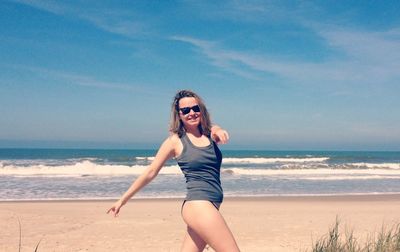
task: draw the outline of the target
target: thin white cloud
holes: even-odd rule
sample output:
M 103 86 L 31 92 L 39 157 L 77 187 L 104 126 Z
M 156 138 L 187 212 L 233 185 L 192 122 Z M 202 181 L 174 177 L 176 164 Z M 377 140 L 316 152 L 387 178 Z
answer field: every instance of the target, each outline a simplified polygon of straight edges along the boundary
M 39 9 L 55 14 L 60 15 L 64 14 L 68 12 L 70 8 L 66 5 L 65 5 L 60 2 L 41 0 L 10 0 L 13 2 L 22 4 L 30 6 Z
M 253 17 L 259 20 L 274 17 L 281 20 L 285 17 L 297 21 L 299 26 L 304 26 L 314 30 L 316 34 L 326 41 L 326 45 L 331 49 L 339 51 L 344 57 L 327 59 L 323 62 L 316 63 L 306 60 L 289 60 L 285 58 L 273 57 L 266 52 L 257 54 L 231 49 L 226 49 L 223 44 L 212 41 L 203 40 L 186 36 L 175 36 L 170 39 L 191 44 L 217 68 L 251 80 L 260 80 L 263 73 L 270 74 L 298 82 L 308 83 L 357 82 L 365 82 L 369 83 L 386 81 L 399 77 L 400 56 L 399 29 L 394 29 L 382 32 L 372 32 L 352 30 L 335 27 L 312 26 L 305 21 L 298 21 L 304 17 L 305 13 L 315 11 L 316 6 L 312 4 L 298 4 L 301 10 L 294 10 L 283 4 L 261 1 L 240 1 L 235 0 L 222 2 L 217 4 L 227 8 L 208 8 L 216 4 L 194 1 L 184 3 L 188 6 L 196 6 L 201 10 L 199 16 L 214 12 L 243 21 Z M 125 10 L 100 7 L 83 8 L 82 2 L 77 3 L 39 0 L 13 0 L 16 2 L 27 5 L 59 15 L 72 16 L 84 20 L 105 31 L 130 38 L 144 34 L 147 26 L 130 10 Z M 259 49 L 265 52 L 265 47 Z
M 284 4 L 280 4 L 279 2 L 265 1 L 251 1 L 229 0 L 227 1 L 186 1 L 187 6 L 189 6 L 188 11 L 192 11 L 192 13 L 202 19 L 221 20 L 227 20 L 237 22 L 241 22 L 260 23 L 271 20 L 280 20 L 289 18 L 293 16 L 287 13 L 294 11 L 284 8 Z
M 130 38 L 134 38 L 140 35 L 148 34 L 146 25 L 142 22 L 138 20 L 138 18 L 132 11 L 124 9 L 111 9 L 107 7 L 89 6 L 85 5 L 82 3 L 63 2 L 59 1 L 37 0 L 11 0 L 14 2 L 30 6 L 34 8 L 49 12 L 57 15 L 68 16 L 74 18 L 78 18 L 87 22 L 102 30 L 115 34 L 121 35 Z
M 369 78 L 373 74 L 385 79 L 398 76 L 399 76 L 400 58 L 400 36 L 392 36 L 398 31 L 394 30 L 391 30 L 383 32 L 364 32 L 340 30 L 333 30 L 329 31 L 320 31 L 321 36 L 325 38 L 329 45 L 334 48 L 337 48 L 345 53 L 348 57 L 348 61 L 352 62 L 354 65 L 358 63 L 360 67 L 362 67 L 369 72 Z
M 28 71 L 37 76 L 44 79 L 54 81 L 54 83 L 65 83 L 70 85 L 74 85 L 92 88 L 107 89 L 119 90 L 123 91 L 136 92 L 154 95 L 155 94 L 161 94 L 162 91 L 152 88 L 152 85 L 147 85 L 142 83 L 138 84 L 134 83 L 127 83 L 103 81 L 91 76 L 50 69 L 39 67 L 28 66 L 20 65 L 11 65 L 7 67 L 10 67 L 20 71 Z
M 210 64 L 226 71 L 232 72 L 239 76 L 251 79 L 259 79 L 258 72 L 276 75 L 298 83 L 342 84 L 361 83 L 380 83 L 400 78 L 400 74 L 398 70 L 400 66 L 400 28 L 389 29 L 381 32 L 363 30 L 359 28 L 343 28 L 352 17 L 350 12 L 337 13 L 333 18 L 322 4 L 299 2 L 290 5 L 284 2 L 227 0 L 218 3 L 203 1 L 193 1 L 188 3 L 196 9 L 199 17 L 220 20 L 228 20 L 244 24 L 250 24 L 254 22 L 266 25 L 287 24 L 312 32 L 326 42 L 326 47 L 336 52 L 332 58 L 327 58 L 322 62 L 317 63 L 309 60 L 289 59 L 268 54 L 267 48 L 259 48 L 260 54 L 226 48 L 223 44 L 191 37 L 177 36 L 172 38 L 191 44 L 196 47 L 198 51 L 208 58 Z M 321 13 L 326 19 L 321 21 Z M 219 5 L 220 9 L 214 6 Z
M 231 56 L 231 52 L 223 50 L 218 47 L 216 42 L 207 41 L 193 38 L 184 36 L 172 36 L 170 39 L 187 43 L 191 44 L 198 48 L 200 52 L 205 55 L 211 60 L 211 64 L 228 72 L 230 72 L 242 77 L 249 79 L 259 79 L 256 74 L 249 71 L 242 70 L 236 66 L 240 61 Z
M 307 70 L 310 71 L 318 67 L 318 64 L 304 63 L 305 62 L 297 63 L 281 61 L 274 59 L 268 59 L 265 55 L 264 57 L 244 52 L 224 49 L 215 42 L 208 41 L 182 36 L 175 36 L 170 38 L 172 39 L 188 43 L 189 43 L 198 48 L 201 53 L 211 60 L 209 63 L 222 69 L 233 73 L 239 76 L 251 79 L 260 79 L 257 76 L 257 72 L 261 72 L 271 74 L 276 74 L 282 77 L 293 78 L 298 78 L 300 77 L 305 78 L 310 76 Z M 238 67 L 239 64 L 247 67 L 250 71 L 245 71 Z M 327 71 L 324 72 L 321 77 L 327 75 Z M 335 73 L 331 73 L 330 75 L 335 75 Z M 316 75 L 315 71 L 313 75 Z
M 330 84 L 334 83 L 338 84 L 343 83 L 347 84 L 356 83 L 380 83 L 392 80 L 400 77 L 400 40 L 398 34 L 398 30 L 391 30 L 383 32 L 366 32 L 340 29 L 335 29 L 316 31 L 326 42 L 328 47 L 332 50 L 339 51 L 343 57 L 339 57 L 328 59 L 324 62 L 316 63 L 305 60 L 301 61 L 297 60 L 291 60 L 268 56 L 268 54 L 261 55 L 230 49 L 224 49 L 222 45 L 212 41 L 207 41 L 189 37 L 179 36 L 172 37 L 172 39 L 188 43 L 194 46 L 205 56 L 209 59 L 211 64 L 221 69 L 232 72 L 240 76 L 249 78 L 257 76 L 257 72 L 272 74 L 297 82 L 310 83 Z M 249 71 L 244 71 L 236 66 L 238 63 L 247 67 Z
M 146 26 L 143 22 L 139 21 L 135 16 L 135 14 L 125 10 L 109 10 L 100 8 L 90 12 L 88 11 L 83 12 L 79 11 L 76 12 L 79 17 L 84 20 L 88 21 L 94 25 L 98 28 L 108 32 L 121 35 L 130 38 L 135 38 L 140 35 L 141 36 L 148 34 Z

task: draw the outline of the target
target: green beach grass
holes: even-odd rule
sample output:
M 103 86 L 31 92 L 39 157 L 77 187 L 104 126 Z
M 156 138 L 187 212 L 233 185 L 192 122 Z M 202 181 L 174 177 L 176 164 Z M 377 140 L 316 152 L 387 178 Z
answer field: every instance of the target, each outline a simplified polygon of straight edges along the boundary
M 328 233 L 316 240 L 313 244 L 311 250 L 312 252 L 400 252 L 400 223 L 390 227 L 382 225 L 381 231 L 377 234 L 370 234 L 365 242 L 361 244 L 354 235 L 352 231 L 346 231 L 343 235 L 339 230 L 340 223 L 339 218 L 336 218 L 335 224 L 329 229 Z M 22 242 L 22 230 L 20 221 L 18 218 L 19 228 L 19 247 L 18 251 L 21 252 Z M 35 247 L 34 252 L 38 252 L 38 250 L 41 240 L 40 240 Z M 204 249 L 208 251 L 209 247 L 208 246 Z M 309 252 L 310 250 L 306 250 L 303 252 Z
M 370 234 L 365 242 L 361 244 L 354 235 L 352 231 L 340 233 L 339 228 L 340 222 L 337 217 L 335 224 L 329 229 L 328 234 L 323 236 L 313 243 L 311 252 L 400 252 L 400 224 L 397 224 L 389 228 L 383 225 L 381 231 L 377 234 Z
M 19 229 L 19 244 L 18 249 L 19 247 L 18 251 L 21 252 L 22 244 L 22 229 L 20 220 L 18 217 Z M 39 245 L 41 241 L 40 239 L 36 246 L 34 252 L 38 252 Z

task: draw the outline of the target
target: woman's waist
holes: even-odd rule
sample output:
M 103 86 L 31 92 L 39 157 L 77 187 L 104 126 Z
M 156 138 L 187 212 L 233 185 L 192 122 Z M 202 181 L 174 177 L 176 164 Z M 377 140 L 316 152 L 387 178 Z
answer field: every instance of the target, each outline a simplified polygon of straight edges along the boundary
M 208 190 L 221 191 L 222 193 L 222 188 L 220 180 L 215 179 L 209 180 L 197 179 L 193 179 L 191 180 L 187 180 L 186 183 L 186 188 L 189 190 Z

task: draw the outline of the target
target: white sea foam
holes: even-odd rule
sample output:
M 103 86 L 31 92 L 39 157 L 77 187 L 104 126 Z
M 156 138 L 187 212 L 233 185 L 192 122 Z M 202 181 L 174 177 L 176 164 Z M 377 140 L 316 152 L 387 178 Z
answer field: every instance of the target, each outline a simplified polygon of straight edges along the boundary
M 12 164 L 5 164 L 0 162 L 0 175 L 23 176 L 51 176 L 74 177 L 97 176 L 109 176 L 140 175 L 150 166 L 146 165 L 134 165 L 132 166 L 124 165 L 97 164 L 87 160 L 70 165 L 66 164 L 57 166 L 51 165 L 40 165 L 20 166 Z M 267 176 L 295 176 L 310 177 L 322 175 L 333 176 L 345 176 L 355 178 L 356 175 L 396 176 L 400 176 L 400 170 L 393 164 L 389 165 L 385 164 L 378 164 L 375 168 L 357 169 L 352 169 L 346 166 L 342 169 L 338 168 L 333 169 L 325 166 L 323 167 L 308 168 L 302 164 L 300 168 L 296 165 L 292 168 L 286 166 L 282 169 L 242 168 L 244 167 L 222 168 L 222 173 L 226 175 L 243 175 L 256 176 L 260 175 Z M 160 174 L 173 175 L 181 175 L 182 173 L 178 165 L 168 165 L 161 169 Z M 361 167 L 368 167 L 369 164 L 362 163 Z
M 235 158 L 229 157 L 223 158 L 223 163 L 228 164 L 240 163 L 257 164 L 261 164 L 266 163 L 264 164 L 273 163 L 296 163 L 317 162 L 323 162 L 329 160 L 329 157 L 312 157 L 309 155 L 305 158 L 292 158 L 288 157 L 274 158 L 264 158 L 260 157 L 244 158 Z M 136 157 L 137 160 L 146 160 L 153 161 L 155 157 Z
M 396 169 L 400 169 L 400 163 L 365 163 L 359 162 L 361 163 L 350 163 L 349 165 L 357 167 L 377 168 L 383 168 Z
M 10 165 L 19 166 L 23 166 L 27 167 L 35 165 L 44 165 L 55 166 L 69 164 L 74 164 L 79 162 L 88 161 L 94 162 L 100 159 L 97 158 L 85 157 L 83 158 L 78 158 L 58 159 L 4 159 L 0 160 L 0 168 L 6 166 Z
M 238 192 L 231 191 L 229 192 L 225 192 L 224 195 L 225 198 L 233 197 L 236 198 L 249 197 L 253 198 L 272 197 L 289 197 L 287 198 L 296 197 L 307 197 L 311 198 L 316 197 L 327 197 L 348 196 L 360 196 L 385 195 L 399 195 L 400 193 L 400 192 L 396 191 L 392 192 L 366 192 L 358 193 L 354 192 L 344 193 L 274 193 L 276 194 L 270 193 L 261 193 L 256 195 L 254 194 L 249 194 L 243 193 L 239 194 Z
M 289 198 L 296 197 L 306 197 L 310 198 L 317 197 L 326 197 L 349 196 L 364 196 L 387 195 L 399 195 L 400 192 L 368 192 L 358 193 L 354 192 L 344 193 L 282 193 L 262 193 L 258 194 L 250 193 L 245 193 L 238 191 L 234 191 L 230 191 L 224 192 L 224 198 L 244 198 L 248 197 L 252 198 L 275 197 L 285 197 Z M 89 197 L 91 196 L 78 196 L 76 197 L 63 197 L 55 198 L 51 197 L 47 198 L 34 198 L 30 197 L 22 198 L 0 198 L 0 202 L 20 202 L 29 201 L 27 202 L 40 201 L 91 201 L 118 200 L 120 196 Z M 134 196 L 137 199 L 173 199 L 182 200 L 185 196 L 181 194 L 167 195 L 152 194 L 150 195 L 139 194 Z
M 255 169 L 233 168 L 225 169 L 224 168 L 223 173 L 227 174 L 240 175 L 262 175 L 267 176 L 284 175 L 291 176 L 300 175 L 304 176 L 309 175 L 345 175 L 349 176 L 354 175 L 396 175 L 400 176 L 400 170 L 386 169 L 328 169 L 324 168 L 312 169 Z
M 258 164 L 279 163 L 297 163 L 316 162 L 324 162 L 330 159 L 328 158 L 330 157 L 317 157 L 297 158 L 264 158 L 256 157 L 254 158 L 224 158 L 223 161 L 224 164 L 246 163 L 251 164 Z
M 117 196 L 113 196 L 115 197 L 109 196 L 98 196 L 96 197 L 84 196 L 79 195 L 75 197 L 61 197 L 57 198 L 53 197 L 43 198 L 36 198 L 32 196 L 31 197 L 21 198 L 1 198 L 0 196 L 0 202 L 22 202 L 27 201 L 31 202 L 38 201 L 96 201 L 113 200 L 117 200 L 121 197 Z M 182 199 L 186 196 L 183 194 L 178 194 L 162 195 L 154 193 L 155 194 L 139 194 L 135 195 L 135 199 Z
M 76 176 L 105 175 L 111 176 L 124 175 L 138 175 L 143 173 L 148 166 L 136 165 L 132 166 L 120 165 L 104 165 L 98 164 L 88 161 L 83 161 L 70 165 L 51 166 L 41 165 L 34 165 L 27 167 L 23 167 L 12 165 L 4 165 L 0 166 L 0 175 L 28 176 L 37 176 L 41 175 L 50 176 Z M 165 166 L 162 170 L 161 168 L 160 174 L 181 174 L 180 168 L 176 165 L 174 166 Z
M 135 159 L 140 160 L 146 160 L 153 161 L 155 157 L 135 157 Z
M 300 179 L 305 180 L 325 181 L 342 180 L 365 180 L 384 179 L 400 179 L 400 175 L 360 175 L 354 176 L 353 174 L 352 176 L 346 175 L 332 175 L 328 176 L 311 176 L 303 177 Z M 284 179 L 294 180 L 298 180 L 299 178 L 297 177 L 293 177 L 291 178 L 289 177 Z

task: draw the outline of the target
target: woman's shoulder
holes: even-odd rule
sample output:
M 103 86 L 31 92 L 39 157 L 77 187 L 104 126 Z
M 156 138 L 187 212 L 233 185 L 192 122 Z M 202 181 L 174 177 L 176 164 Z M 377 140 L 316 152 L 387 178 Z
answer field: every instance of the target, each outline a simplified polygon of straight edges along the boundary
M 183 147 L 182 143 L 178 134 L 176 134 L 172 133 L 165 141 L 164 144 L 166 144 L 170 150 L 173 150 L 174 154 L 175 157 L 181 155 L 178 153 L 181 153 L 183 148 Z
M 177 133 L 173 133 L 165 140 L 167 141 L 173 145 L 177 145 L 175 144 L 180 143 L 180 138 L 178 134 Z
M 171 152 L 176 150 L 176 148 L 180 146 L 180 140 L 178 135 L 176 134 L 172 134 L 166 138 L 161 145 L 159 150 Z

